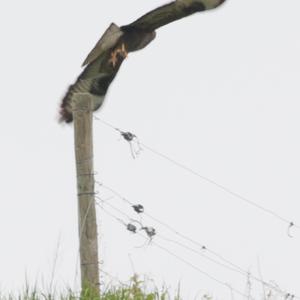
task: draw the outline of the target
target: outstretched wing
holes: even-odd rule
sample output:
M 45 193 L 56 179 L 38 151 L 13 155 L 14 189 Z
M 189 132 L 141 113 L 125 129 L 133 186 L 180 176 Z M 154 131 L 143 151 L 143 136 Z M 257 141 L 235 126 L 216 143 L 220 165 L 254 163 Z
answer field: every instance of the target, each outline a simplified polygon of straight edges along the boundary
M 201 11 L 212 9 L 222 4 L 226 0 L 178 0 L 162 6 L 144 15 L 132 23 L 127 26 L 129 26 L 148 31 L 153 31 L 159 28 L 172 22 Z
M 92 62 L 98 57 L 100 56 L 100 54 L 114 47 L 119 39 L 123 34 L 123 32 L 120 27 L 119 28 L 116 24 L 112 23 L 107 29 L 104 33 L 100 39 L 88 55 L 84 61 L 82 65 L 83 66 L 84 66 Z
M 141 49 L 148 45 L 154 38 L 156 29 L 167 24 L 197 12 L 215 8 L 221 4 L 226 0 L 177 0 L 160 7 L 146 14 L 129 25 L 119 27 L 113 23 L 108 28 L 84 61 L 83 66 L 86 66 L 74 84 L 70 86 L 62 101 L 60 112 L 60 121 L 71 122 L 73 118 L 72 109 L 73 96 L 77 93 L 88 93 L 92 95 L 94 103 L 94 111 L 102 105 L 107 91 L 112 81 L 115 77 L 122 63 L 128 52 L 136 51 Z

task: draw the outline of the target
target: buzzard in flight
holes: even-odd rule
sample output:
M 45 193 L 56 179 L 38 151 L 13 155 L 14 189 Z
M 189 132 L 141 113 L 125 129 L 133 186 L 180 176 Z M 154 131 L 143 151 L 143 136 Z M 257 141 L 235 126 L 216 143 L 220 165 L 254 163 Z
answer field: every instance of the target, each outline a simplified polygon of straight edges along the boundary
M 120 27 L 112 23 L 86 58 L 83 64 L 85 68 L 74 83 L 69 88 L 61 103 L 60 116 L 60 120 L 66 122 L 72 122 L 73 118 L 72 113 L 72 106 L 73 96 L 77 93 L 89 93 L 92 97 L 95 111 L 102 105 L 107 91 L 110 85 L 117 73 L 123 61 L 129 52 L 140 50 L 149 44 L 155 37 L 155 30 L 162 26 L 197 12 L 203 11 L 215 8 L 222 4 L 226 0 L 177 0 L 151 11 L 135 21 L 131 24 Z

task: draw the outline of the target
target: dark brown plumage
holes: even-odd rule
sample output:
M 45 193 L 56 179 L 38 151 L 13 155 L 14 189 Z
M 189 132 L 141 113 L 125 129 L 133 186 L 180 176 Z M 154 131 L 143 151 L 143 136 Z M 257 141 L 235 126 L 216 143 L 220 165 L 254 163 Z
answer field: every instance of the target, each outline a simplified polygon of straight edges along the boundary
M 177 0 L 168 4 L 162 6 L 150 12 L 128 25 L 120 27 L 112 23 L 92 50 L 84 61 L 83 66 L 86 66 L 73 85 L 70 86 L 61 103 L 60 116 L 60 120 L 68 123 L 73 120 L 72 111 L 72 102 L 74 94 L 79 93 L 88 93 L 92 96 L 94 104 L 94 110 L 96 110 L 102 105 L 107 91 L 111 83 L 115 77 L 123 61 L 129 52 L 137 51 L 147 46 L 155 37 L 155 30 L 165 25 L 197 12 L 215 8 L 226 0 Z

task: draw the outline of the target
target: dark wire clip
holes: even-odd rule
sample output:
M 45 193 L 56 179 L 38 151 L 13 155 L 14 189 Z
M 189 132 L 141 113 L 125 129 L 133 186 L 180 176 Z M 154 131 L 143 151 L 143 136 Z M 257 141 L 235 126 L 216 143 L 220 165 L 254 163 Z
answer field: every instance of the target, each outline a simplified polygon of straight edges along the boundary
M 135 204 L 137 205 L 132 205 L 132 209 L 133 208 L 135 212 L 139 214 L 144 212 L 144 207 L 140 204 Z
M 291 230 L 293 226 L 294 228 L 295 224 L 292 222 L 290 222 L 287 230 L 287 234 L 290 238 L 294 238 L 293 237 L 291 234 Z
M 156 231 L 155 228 L 151 227 L 142 227 L 141 230 L 144 230 L 149 238 L 152 239 L 154 235 L 155 236 L 156 235 Z
M 135 159 L 140 153 L 142 149 L 139 141 L 137 137 L 137 136 L 130 132 L 124 132 L 120 130 L 118 130 L 123 138 L 129 143 L 132 156 Z
M 130 132 L 126 132 L 120 131 L 121 135 L 126 141 L 131 142 L 136 138 L 137 138 L 135 134 L 134 136 L 134 134 Z
M 138 228 L 134 225 L 130 223 L 128 223 L 127 226 L 127 230 L 133 233 L 136 233 L 137 229 Z

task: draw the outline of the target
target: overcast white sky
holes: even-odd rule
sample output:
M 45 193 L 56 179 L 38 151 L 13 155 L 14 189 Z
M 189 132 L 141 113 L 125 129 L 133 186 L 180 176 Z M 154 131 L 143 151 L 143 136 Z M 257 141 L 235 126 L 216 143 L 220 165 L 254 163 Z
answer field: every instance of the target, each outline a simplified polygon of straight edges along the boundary
M 104 107 L 96 115 L 123 129 L 132 131 L 146 144 L 193 168 L 203 175 L 299 224 L 300 220 L 299 95 L 300 59 L 299 18 L 300 4 L 298 0 L 227 0 L 224 6 L 217 10 L 192 16 L 158 30 L 157 38 L 146 49 L 129 55 L 109 91 Z M 83 1 L 65 0 L 40 1 L 34 0 L 12 0 L 1 3 L 0 16 L 1 51 L 1 131 L 0 248 L 0 288 L 6 290 L 22 287 L 26 271 L 33 286 L 35 278 L 49 284 L 56 251 L 58 256 L 55 277 L 56 285 L 73 287 L 77 249 L 77 208 L 72 126 L 62 126 L 57 123 L 57 112 L 60 100 L 66 89 L 81 71 L 80 66 L 87 54 L 111 22 L 121 25 L 127 24 L 149 10 L 166 2 L 155 0 L 105 1 L 87 0 Z M 128 145 L 116 133 L 99 122 L 94 122 L 95 166 L 98 180 L 115 189 L 131 201 L 143 204 L 148 212 L 164 221 L 257 276 L 259 259 L 263 280 L 276 282 L 281 288 L 300 295 L 299 274 L 300 232 L 296 228 L 292 230 L 293 238 L 286 236 L 287 225 L 146 151 L 133 161 Z M 151 245 L 139 248 L 144 243 L 142 239 L 129 233 L 113 219 L 99 211 L 100 254 L 104 270 L 125 282 L 133 273 L 130 255 L 136 272 L 176 288 L 180 280 L 185 299 L 194 299 L 195 295 L 208 292 L 218 299 L 231 299 L 230 290 Z M 246 291 L 246 278 L 214 264 L 175 245 L 158 239 L 156 241 L 209 274 L 241 291 Z M 160 234 L 179 241 L 179 237 L 145 218 L 144 223 L 154 226 Z M 262 287 L 252 280 L 252 292 L 255 299 L 261 299 Z M 111 202 L 125 212 L 131 213 L 130 209 L 115 197 Z

